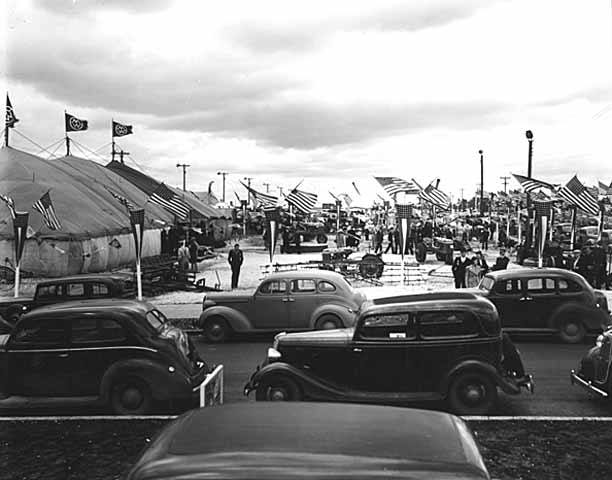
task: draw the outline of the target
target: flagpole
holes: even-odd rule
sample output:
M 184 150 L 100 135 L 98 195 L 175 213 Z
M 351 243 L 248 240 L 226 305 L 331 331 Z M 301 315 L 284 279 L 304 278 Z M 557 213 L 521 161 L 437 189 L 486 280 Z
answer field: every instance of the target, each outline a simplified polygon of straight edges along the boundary
M 575 235 L 577 211 L 577 207 L 572 207 L 571 214 L 571 220 L 570 241 L 570 250 L 574 250 L 575 239 Z
M 111 119 L 111 142 L 112 146 L 111 159 L 113 162 L 115 159 L 115 153 L 116 155 L 114 136 L 114 131 L 113 127 L 114 123 L 114 119 Z
M 4 137 L 5 147 L 8 147 L 9 145 L 9 125 L 5 120 L 5 128 Z M 6 94 L 7 103 L 5 112 L 6 110 L 7 114 L 9 110 L 8 102 L 8 91 Z
M 402 243 L 400 247 L 401 259 L 401 266 L 400 285 L 404 287 L 405 279 L 405 249 L 406 239 L 408 228 L 408 218 L 401 218 L 400 221 L 401 231 L 401 235 L 400 235 Z

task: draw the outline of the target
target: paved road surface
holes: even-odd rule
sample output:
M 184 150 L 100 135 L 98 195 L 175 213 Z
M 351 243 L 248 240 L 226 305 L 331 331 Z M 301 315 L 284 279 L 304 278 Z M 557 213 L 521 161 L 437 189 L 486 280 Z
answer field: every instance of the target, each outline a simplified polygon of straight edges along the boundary
M 581 357 L 592 344 L 592 339 L 582 345 L 566 345 L 543 339 L 524 339 L 516 342 L 521 352 L 527 371 L 535 376 L 535 394 L 531 395 L 525 392 L 518 396 L 508 396 L 500 393 L 499 415 L 594 416 L 612 416 L 612 403 L 594 397 L 576 386 L 572 386 L 569 380 L 569 371 L 576 367 Z M 248 399 L 243 396 L 242 389 L 259 363 L 263 360 L 268 346 L 272 343 L 272 336 L 261 336 L 231 343 L 218 345 L 207 344 L 197 335 L 194 340 L 203 357 L 210 363 L 223 364 L 225 369 L 225 397 L 227 402 L 254 401 L 254 392 Z

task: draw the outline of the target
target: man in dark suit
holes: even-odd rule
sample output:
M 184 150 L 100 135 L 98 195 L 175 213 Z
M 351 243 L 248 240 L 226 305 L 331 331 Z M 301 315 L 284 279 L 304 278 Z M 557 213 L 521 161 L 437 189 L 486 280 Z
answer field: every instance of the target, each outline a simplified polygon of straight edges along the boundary
M 235 244 L 234 249 L 231 250 L 228 256 L 228 261 L 231 267 L 232 273 L 231 288 L 233 289 L 238 287 L 238 283 L 240 271 L 241 266 L 243 262 L 243 253 L 240 249 L 239 244 Z
M 455 288 L 466 288 L 465 279 L 465 273 L 467 266 L 472 262 L 467 258 L 465 249 L 462 249 L 459 257 L 455 258 L 452 265 L 452 272 L 454 277 L 455 283 Z

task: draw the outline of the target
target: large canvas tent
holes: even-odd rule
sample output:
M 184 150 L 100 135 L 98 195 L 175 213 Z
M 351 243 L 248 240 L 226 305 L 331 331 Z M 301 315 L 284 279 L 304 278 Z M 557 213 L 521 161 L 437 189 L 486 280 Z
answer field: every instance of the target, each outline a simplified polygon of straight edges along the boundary
M 14 199 L 16 211 L 30 211 L 28 235 L 21 263 L 22 269 L 43 276 L 56 276 L 89 272 L 105 271 L 135 262 L 135 254 L 127 209 L 109 193 L 109 189 L 126 197 L 134 206 L 143 206 L 147 201 L 147 195 L 118 175 L 94 162 L 71 156 L 56 160 L 47 160 L 7 146 L 0 150 L 0 192 Z M 145 232 L 143 246 L 143 256 L 159 254 L 161 247 L 160 228 L 172 225 L 173 217 L 162 208 L 149 202 L 146 207 Z M 13 230 L 9 209 L 0 201 L 0 262 L 14 262 Z M 58 230 L 49 229 L 40 214 L 32 209 L 32 205 L 48 191 L 62 227 Z

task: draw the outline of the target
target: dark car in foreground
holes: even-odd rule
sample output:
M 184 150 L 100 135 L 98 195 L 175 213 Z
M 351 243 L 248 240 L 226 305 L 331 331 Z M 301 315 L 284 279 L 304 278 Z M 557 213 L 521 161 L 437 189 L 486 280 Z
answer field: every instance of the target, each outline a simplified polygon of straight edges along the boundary
M 612 398 L 612 327 L 602 333 L 604 334 L 598 336 L 595 344 L 582 359 L 577 371 L 572 370 L 570 376 L 572 384 L 581 386 L 591 393 L 604 398 Z
M 205 295 L 203 299 L 203 310 L 197 322 L 208 340 L 215 343 L 225 341 L 234 333 L 244 333 L 256 331 L 278 332 L 284 330 L 296 330 L 329 329 L 352 326 L 358 309 L 365 298 L 361 293 L 356 292 L 342 275 L 334 272 L 314 269 L 273 273 L 265 278 L 254 292 L 224 292 Z
M 478 291 L 496 305 L 504 331 L 511 333 L 556 333 L 565 343 L 578 343 L 584 340 L 586 333 L 599 333 L 611 323 L 607 300 L 603 292 L 593 289 L 581 275 L 567 270 L 552 268 L 519 268 L 488 273 L 481 280 Z
M 183 331 L 168 324 L 164 315 L 148 303 L 131 300 L 110 299 L 72 302 L 39 308 L 24 315 L 18 322 L 10 334 L 0 336 L 0 408 L 57 407 L 76 404 L 109 406 L 115 414 L 146 414 L 152 412 L 157 404 L 162 402 L 189 408 L 198 405 L 199 389 L 209 370 Z
M 128 475 L 128 480 L 210 479 L 353 479 L 410 479 L 465 480 L 490 478 L 471 431 L 461 419 L 445 413 L 383 406 L 312 403 L 274 404 L 234 404 L 194 410 L 183 415 L 164 428 L 147 448 Z
M 502 334 L 498 314 L 491 302 L 473 293 L 452 291 L 382 298 L 364 304 L 354 328 L 277 335 L 264 363 L 259 367 L 245 387 L 245 394 L 255 390 L 257 400 L 313 400 L 400 404 L 418 401 L 446 401 L 454 413 L 479 415 L 491 413 L 495 408 L 498 387 L 507 394 L 518 394 L 523 386 L 532 391 L 532 377 L 526 374 L 519 354 L 509 338 Z
M 36 286 L 34 297 L 23 297 L 0 299 L 0 314 L 8 321 L 13 324 L 25 313 L 39 307 L 65 302 L 89 299 L 116 298 L 131 298 L 135 296 L 135 288 L 132 274 L 103 273 L 99 274 L 89 274 L 50 279 L 39 282 Z

